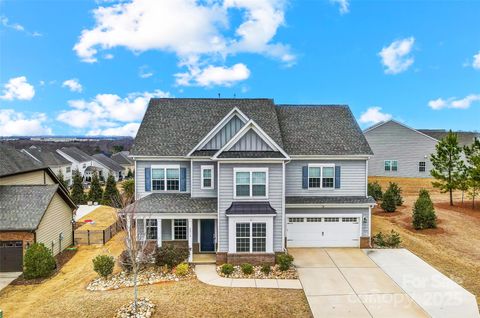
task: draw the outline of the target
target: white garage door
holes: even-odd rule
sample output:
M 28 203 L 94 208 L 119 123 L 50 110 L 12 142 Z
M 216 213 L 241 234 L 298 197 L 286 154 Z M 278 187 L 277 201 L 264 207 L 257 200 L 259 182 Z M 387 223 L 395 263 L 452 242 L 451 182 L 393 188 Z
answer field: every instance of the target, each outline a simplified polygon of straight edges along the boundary
M 348 216 L 328 215 L 290 216 L 287 216 L 287 247 L 359 247 L 360 237 L 361 215 Z

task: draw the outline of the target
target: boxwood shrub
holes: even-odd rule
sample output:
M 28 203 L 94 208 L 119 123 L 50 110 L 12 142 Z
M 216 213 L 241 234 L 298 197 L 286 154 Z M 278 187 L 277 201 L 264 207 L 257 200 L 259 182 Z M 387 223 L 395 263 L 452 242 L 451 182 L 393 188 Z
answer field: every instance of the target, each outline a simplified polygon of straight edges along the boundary
M 43 243 L 33 243 L 26 251 L 24 258 L 24 263 L 23 274 L 26 279 L 31 279 L 47 277 L 52 273 L 56 266 L 55 260 L 50 249 L 46 247 Z

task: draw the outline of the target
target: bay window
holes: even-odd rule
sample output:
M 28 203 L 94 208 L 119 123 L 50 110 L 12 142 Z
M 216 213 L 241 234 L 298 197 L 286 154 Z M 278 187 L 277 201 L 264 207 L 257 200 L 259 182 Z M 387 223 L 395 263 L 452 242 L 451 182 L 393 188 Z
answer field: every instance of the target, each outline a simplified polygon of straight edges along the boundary
M 264 198 L 268 197 L 268 168 L 234 168 L 234 190 L 236 198 Z
M 236 252 L 266 252 L 266 223 L 258 222 L 244 222 L 240 223 L 236 223 Z

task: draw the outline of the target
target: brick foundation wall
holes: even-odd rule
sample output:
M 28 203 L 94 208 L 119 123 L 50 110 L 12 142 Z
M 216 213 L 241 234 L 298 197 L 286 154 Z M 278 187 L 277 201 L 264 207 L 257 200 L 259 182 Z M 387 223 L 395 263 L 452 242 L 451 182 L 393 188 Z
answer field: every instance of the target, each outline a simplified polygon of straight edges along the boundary
M 23 247 L 24 253 L 28 244 L 33 244 L 35 239 L 34 234 L 35 233 L 27 232 L 0 232 L 0 241 L 23 241 Z
M 275 263 L 275 253 L 235 253 L 231 254 L 227 253 L 217 253 L 217 257 L 216 262 L 218 266 L 225 263 L 229 263 L 235 265 L 240 265 L 244 263 L 249 263 L 253 265 L 261 265 L 265 264 L 274 265 Z
M 360 240 L 360 248 L 371 248 L 371 242 L 370 237 L 361 237 Z

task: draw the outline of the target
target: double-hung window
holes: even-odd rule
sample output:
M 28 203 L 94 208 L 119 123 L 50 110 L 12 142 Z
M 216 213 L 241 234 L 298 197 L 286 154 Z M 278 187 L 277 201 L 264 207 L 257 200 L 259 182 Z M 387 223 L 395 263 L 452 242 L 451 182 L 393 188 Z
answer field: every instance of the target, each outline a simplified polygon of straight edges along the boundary
M 157 238 L 157 220 L 155 219 L 147 219 L 145 220 L 146 232 L 146 239 L 149 240 L 156 240 Z
M 179 182 L 180 170 L 179 166 L 156 166 L 151 168 L 152 190 L 157 191 L 179 191 Z
M 426 162 L 424 161 L 420 161 L 422 162 L 419 162 L 418 168 L 419 172 L 425 172 L 426 170 Z
M 186 240 L 187 238 L 187 220 L 185 219 L 177 219 L 173 220 L 173 239 L 176 240 Z
M 308 187 L 313 189 L 317 188 L 330 189 L 334 189 L 335 167 L 334 165 L 317 164 L 319 165 L 309 165 L 308 172 Z
M 234 168 L 234 189 L 236 198 L 264 198 L 268 197 L 268 168 Z
M 396 160 L 385 160 L 384 165 L 385 172 L 386 171 L 397 171 L 398 169 L 398 161 Z
M 211 164 L 207 166 L 201 166 L 201 189 L 212 189 L 214 188 L 213 184 L 214 174 L 214 168 Z
M 266 223 L 262 222 L 242 222 L 240 223 L 236 223 L 236 252 L 266 252 Z

